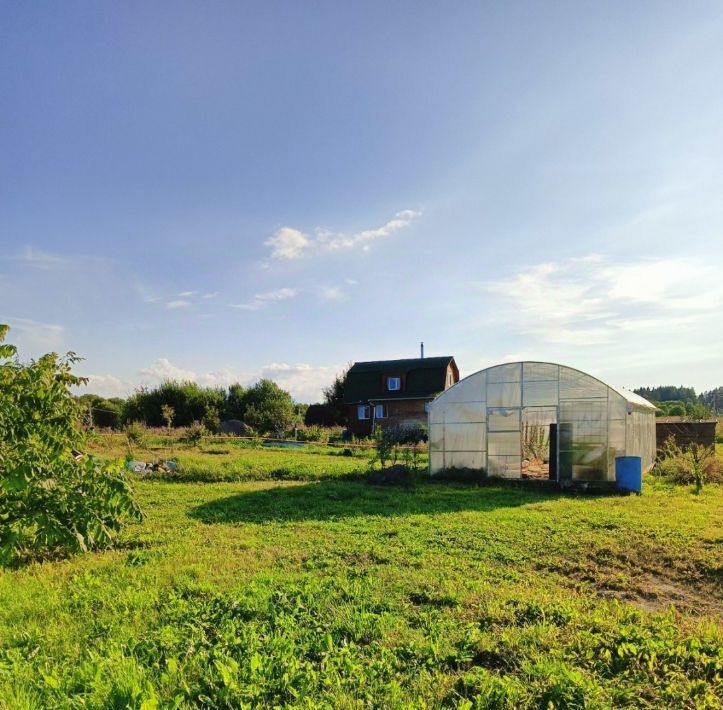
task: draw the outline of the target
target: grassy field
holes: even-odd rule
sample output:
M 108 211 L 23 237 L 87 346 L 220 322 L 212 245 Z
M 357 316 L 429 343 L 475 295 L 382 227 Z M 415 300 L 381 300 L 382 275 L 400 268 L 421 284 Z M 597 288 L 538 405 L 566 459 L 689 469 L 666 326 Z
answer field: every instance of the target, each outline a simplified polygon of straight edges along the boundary
M 341 477 L 360 478 L 367 473 L 373 452 L 369 449 L 349 448 L 346 456 L 344 448 L 319 445 L 310 445 L 296 449 L 263 446 L 259 443 L 230 439 L 222 441 L 205 442 L 199 446 L 169 445 L 166 437 L 150 437 L 145 446 L 132 448 L 131 454 L 134 459 L 149 461 L 160 459 L 171 459 L 179 463 L 178 469 L 173 475 L 163 474 L 162 478 L 177 481 L 200 481 L 204 482 L 258 480 L 316 480 Z M 100 437 L 92 446 L 93 452 L 107 458 L 120 458 L 129 453 L 124 438 L 120 434 Z M 426 466 L 426 455 L 421 462 Z
M 723 488 L 708 485 L 700 496 L 648 480 L 643 497 L 589 496 L 427 483 L 408 489 L 371 487 L 355 479 L 367 461 L 329 453 L 231 448 L 176 452 L 183 470 L 197 478 L 231 477 L 233 482 L 141 480 L 136 485 L 147 520 L 127 527 L 116 550 L 27 565 L 0 574 L 0 707 L 15 708 L 368 707 L 570 707 L 720 707 L 723 697 L 722 558 Z

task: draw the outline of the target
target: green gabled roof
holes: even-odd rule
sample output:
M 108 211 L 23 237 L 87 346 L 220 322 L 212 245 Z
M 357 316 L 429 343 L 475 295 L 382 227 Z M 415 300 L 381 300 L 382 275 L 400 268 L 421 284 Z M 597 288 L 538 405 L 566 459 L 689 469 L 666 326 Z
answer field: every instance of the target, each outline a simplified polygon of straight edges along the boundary
M 347 375 L 344 391 L 344 401 L 350 404 L 376 398 L 393 398 L 432 397 L 445 389 L 447 367 L 453 360 L 452 356 L 392 360 L 359 362 L 354 364 Z M 383 382 L 384 375 L 396 375 L 403 374 L 406 380 L 405 386 L 401 391 L 391 392 L 384 389 Z

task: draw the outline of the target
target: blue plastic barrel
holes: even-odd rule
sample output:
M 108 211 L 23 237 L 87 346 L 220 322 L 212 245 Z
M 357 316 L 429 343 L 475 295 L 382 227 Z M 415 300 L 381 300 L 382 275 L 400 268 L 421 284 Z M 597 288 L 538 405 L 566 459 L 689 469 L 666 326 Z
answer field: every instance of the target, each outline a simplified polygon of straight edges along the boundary
M 616 482 L 616 487 L 621 490 L 625 490 L 640 493 L 642 489 L 642 461 L 640 456 L 624 456 L 615 458 Z

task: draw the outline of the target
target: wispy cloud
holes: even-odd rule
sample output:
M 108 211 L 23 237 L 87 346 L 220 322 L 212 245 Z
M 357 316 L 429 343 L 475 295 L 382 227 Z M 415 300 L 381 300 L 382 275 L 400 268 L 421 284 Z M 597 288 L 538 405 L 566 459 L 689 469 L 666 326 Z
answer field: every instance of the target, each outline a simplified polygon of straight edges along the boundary
M 218 291 L 208 292 L 203 294 L 198 290 L 185 290 L 176 294 L 175 296 L 165 295 L 160 295 L 155 293 L 142 283 L 136 282 L 133 287 L 145 303 L 163 304 L 166 309 L 170 310 L 185 309 L 217 297 L 221 293 Z
M 329 302 L 341 302 L 346 299 L 346 295 L 340 286 L 322 286 L 319 291 L 319 295 L 322 301 Z
M 613 342 L 617 338 L 632 332 L 649 335 L 670 333 L 671 329 L 684 330 L 694 327 L 717 313 L 723 304 L 723 290 L 714 269 L 697 260 L 648 259 L 620 264 L 597 254 L 558 262 L 547 262 L 523 268 L 513 275 L 484 285 L 483 289 L 496 296 L 494 307 L 496 319 L 512 326 L 517 331 L 551 343 L 575 345 L 596 345 Z
M 271 237 L 263 243 L 271 249 L 271 259 L 286 260 L 296 259 L 308 254 L 356 248 L 368 249 L 373 242 L 387 237 L 409 226 L 413 220 L 420 216 L 422 212 L 411 210 L 404 210 L 395 214 L 395 216 L 380 227 L 349 234 L 317 228 L 312 236 L 295 228 L 287 226 L 282 227 Z
M 55 271 L 69 269 L 75 267 L 85 267 L 90 263 L 98 265 L 113 263 L 110 258 L 84 254 L 68 255 L 53 253 L 31 246 L 25 246 L 21 251 L 10 254 L 0 255 L 0 260 L 14 262 L 30 268 L 46 271 Z
M 284 287 L 273 291 L 264 293 L 256 294 L 250 302 L 237 304 L 227 304 L 232 308 L 255 311 L 265 307 L 272 303 L 287 300 L 295 297 L 298 293 L 297 289 Z
M 53 254 L 27 245 L 21 253 L 11 258 L 34 268 L 43 269 L 52 269 L 66 266 L 69 262 L 68 257 Z
M 10 316 L 6 317 L 0 316 L 0 322 L 11 326 L 11 334 L 9 341 L 19 346 L 21 353 L 24 349 L 45 351 L 57 349 L 62 343 L 65 329 L 62 325 L 39 322 L 31 319 Z

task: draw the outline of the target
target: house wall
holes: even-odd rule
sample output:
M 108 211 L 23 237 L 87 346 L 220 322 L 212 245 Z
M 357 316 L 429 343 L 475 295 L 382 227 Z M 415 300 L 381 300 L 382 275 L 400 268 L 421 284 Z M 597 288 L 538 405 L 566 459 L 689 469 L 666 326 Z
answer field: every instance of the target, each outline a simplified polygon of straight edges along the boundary
M 459 371 L 454 361 L 451 361 L 447 368 L 447 376 L 445 379 L 445 390 L 457 383 L 459 380 Z M 451 385 L 449 383 L 451 375 Z
M 372 423 L 372 419 L 364 420 L 359 420 L 358 417 L 356 404 L 348 405 L 347 430 L 355 436 L 364 437 L 371 434 Z
M 424 406 L 432 399 L 407 400 L 403 400 L 387 402 L 387 417 L 385 421 L 376 420 L 383 426 L 390 423 L 400 424 L 417 422 L 426 426 L 427 422 L 427 413 Z
M 393 424 L 399 424 L 417 422 L 426 426 L 427 422 L 427 414 L 424 406 L 432 399 L 399 400 L 383 402 L 387 408 L 387 417 L 383 419 L 358 420 L 357 405 L 349 405 L 348 416 L 348 429 L 356 436 L 367 436 L 371 434 L 373 424 L 383 427 Z

